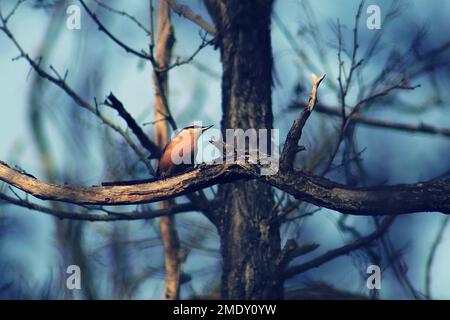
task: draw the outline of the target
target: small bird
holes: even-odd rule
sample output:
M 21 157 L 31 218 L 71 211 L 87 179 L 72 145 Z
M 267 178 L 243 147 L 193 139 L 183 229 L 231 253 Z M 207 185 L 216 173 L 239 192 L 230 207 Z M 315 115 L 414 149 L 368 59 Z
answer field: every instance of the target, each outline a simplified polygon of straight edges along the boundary
M 193 125 L 183 128 L 179 133 L 179 134 L 166 145 L 159 160 L 158 168 L 156 174 L 156 178 L 164 178 L 184 172 L 194 166 L 194 162 L 197 154 L 197 140 L 206 130 L 210 129 L 213 125 L 204 127 L 202 126 Z M 179 163 L 181 159 L 188 159 L 187 163 L 184 161 Z M 174 156 L 179 159 L 174 160 Z
M 197 141 L 201 134 L 212 127 L 214 126 L 212 125 L 204 127 L 194 125 L 183 128 L 175 138 L 166 144 L 159 159 L 158 167 L 155 178 L 147 179 L 110 182 L 102 182 L 102 186 L 133 185 L 151 182 L 177 174 L 182 173 L 193 167 L 195 158 L 197 154 Z M 176 147 L 179 152 L 179 157 L 185 159 L 189 159 L 188 163 L 175 163 L 172 159 L 172 153 Z M 183 156 L 184 151 L 187 151 L 186 157 Z

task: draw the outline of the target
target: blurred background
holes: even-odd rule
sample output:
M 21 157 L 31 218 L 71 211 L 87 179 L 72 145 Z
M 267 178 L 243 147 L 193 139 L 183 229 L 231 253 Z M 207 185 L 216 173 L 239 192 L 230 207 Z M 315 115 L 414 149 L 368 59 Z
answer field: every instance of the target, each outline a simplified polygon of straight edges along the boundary
M 0 299 L 161 299 L 164 282 L 164 258 L 157 219 L 115 222 L 90 222 L 63 220 L 0 200 Z M 0 31 L 0 159 L 43 180 L 63 184 L 97 185 L 104 181 L 147 178 L 147 170 L 122 138 L 91 113 L 80 108 L 61 90 L 35 73 L 24 59 L 17 59 L 18 50 L 6 35 Z M 364 3 L 359 32 L 359 56 L 367 61 L 358 71 L 348 96 L 349 101 L 358 102 L 361 92 L 368 92 L 382 70 L 394 71 L 420 88 L 395 93 L 377 100 L 365 114 L 374 118 L 412 124 L 426 123 L 440 128 L 450 128 L 449 71 L 450 52 L 448 39 L 450 2 L 438 1 L 371 1 Z M 8 22 L 9 28 L 24 50 L 34 59 L 40 57 L 40 65 L 51 73 L 50 65 L 62 75 L 67 71 L 66 82 L 89 102 L 98 101 L 101 113 L 126 132 L 126 125 L 116 112 L 100 103 L 112 91 L 149 135 L 153 135 L 154 125 L 152 66 L 120 48 L 101 32 L 81 7 L 81 28 L 72 30 L 66 27 L 67 7 L 78 1 L 28 1 L 23 3 Z M 372 246 L 342 257 L 290 279 L 284 286 L 292 298 L 308 298 L 308 292 L 340 292 L 348 296 L 393 299 L 423 298 L 428 287 L 431 298 L 450 299 L 450 241 L 447 217 L 438 213 L 421 213 L 400 216 L 382 239 Z M 311 72 L 328 74 L 319 95 L 320 104 L 338 106 L 339 38 L 346 61 L 351 57 L 354 25 L 359 3 L 353 0 L 333 1 L 276 0 L 272 27 L 274 63 L 273 111 L 282 142 L 298 112 L 292 101 L 308 101 Z M 402 131 L 370 126 L 357 126 L 354 133 L 355 148 L 358 159 L 349 166 L 335 167 L 328 176 L 355 185 L 410 183 L 439 176 L 450 171 L 450 136 Z M 198 120 L 219 127 L 221 118 L 221 68 L 219 51 L 208 45 L 189 63 L 171 69 L 169 79 L 169 95 L 172 112 L 180 128 Z M 218 234 L 213 225 L 198 212 L 178 214 L 176 222 L 186 259 L 183 268 L 186 280 L 181 289 L 181 298 L 216 297 L 220 287 L 221 265 Z M 296 262 L 303 262 L 370 232 L 378 220 L 370 217 L 349 216 L 328 210 L 302 207 L 306 217 L 292 219 L 281 225 L 282 243 L 294 236 L 300 243 L 317 242 L 321 247 Z M 330 152 L 340 120 L 318 112 L 313 114 L 304 132 L 302 143 L 309 150 L 298 159 L 301 166 L 313 167 Z M 133 21 L 100 5 L 98 1 L 87 1 L 90 7 L 115 36 L 134 48 L 148 50 L 149 35 Z M 192 55 L 202 42 L 198 26 L 173 13 L 175 37 L 174 57 L 186 58 Z M 150 24 L 148 0 L 114 1 L 102 1 L 109 6 L 128 13 L 145 26 Z M 380 265 L 382 272 L 382 289 L 375 292 L 366 288 L 366 267 L 372 264 Z M 371 30 L 365 27 L 366 9 L 372 3 L 381 8 L 381 30 Z M 82 290 L 66 289 L 67 267 L 74 264 L 80 266 L 82 273 Z M 202 0 L 183 0 L 192 10 L 209 19 Z M 68 204 L 46 203 L 30 197 L 33 202 L 70 211 L 77 207 Z M 16 1 L 0 0 L 0 9 L 5 13 L 12 9 Z M 117 207 L 118 211 L 145 210 L 157 205 Z M 15 196 L 7 185 L 0 183 L 0 192 Z M 431 58 L 427 54 L 443 46 L 443 50 Z M 22 199 L 26 196 L 15 190 Z

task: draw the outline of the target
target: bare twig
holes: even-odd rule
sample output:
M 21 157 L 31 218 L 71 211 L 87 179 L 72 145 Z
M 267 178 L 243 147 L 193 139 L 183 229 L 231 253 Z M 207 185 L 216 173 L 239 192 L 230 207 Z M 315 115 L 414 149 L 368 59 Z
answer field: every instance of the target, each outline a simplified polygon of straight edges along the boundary
M 150 53 L 148 53 L 143 50 L 139 51 L 130 47 L 118 38 L 112 34 L 99 19 L 95 13 L 93 13 L 85 3 L 84 0 L 79 0 L 86 11 L 91 18 L 92 18 L 99 28 L 99 30 L 103 32 L 114 42 L 120 47 L 124 49 L 125 51 L 145 60 L 150 61 L 154 70 L 158 73 L 162 73 L 167 71 L 175 67 L 183 65 L 191 62 L 200 51 L 204 48 L 214 43 L 215 39 L 207 40 L 205 36 L 201 36 L 202 42 L 192 55 L 187 58 L 182 60 L 179 58 L 172 64 L 168 64 L 164 67 L 159 66 L 153 55 L 154 41 L 153 33 L 150 33 Z M 172 117 L 170 115 L 169 121 L 173 129 L 176 129 L 176 124 L 172 121 Z M 164 104 L 168 105 L 167 100 Z M 151 3 L 151 9 L 153 6 Z
M 285 218 L 281 221 L 286 222 L 287 222 L 296 220 L 301 219 L 308 217 L 309 217 L 322 210 L 323 209 L 319 207 L 319 208 L 314 209 L 309 211 L 307 211 L 303 213 L 290 217 L 285 216 Z
M 110 12 L 123 16 L 131 20 L 132 21 L 149 36 L 151 35 L 151 31 L 144 26 L 137 18 L 131 15 L 125 11 L 116 9 L 106 4 L 102 1 L 98 0 L 94 0 L 99 6 L 109 11 Z
M 278 259 L 278 265 L 280 269 L 280 272 L 284 272 L 286 267 L 290 262 L 296 258 L 309 253 L 317 249 L 320 245 L 316 243 L 312 242 L 313 243 L 307 243 L 299 247 L 297 243 L 294 239 L 289 239 L 286 243 Z
M 311 59 L 309 59 L 307 55 L 301 46 L 299 46 L 294 36 L 287 27 L 283 21 L 278 15 L 279 14 L 275 13 L 273 15 L 274 22 L 278 27 L 293 51 L 308 68 L 312 70 L 317 70 L 318 68 Z
M 399 282 L 401 286 L 410 297 L 417 300 L 421 299 L 423 297 L 422 293 L 418 292 L 409 279 L 406 273 L 406 266 L 400 258 L 400 254 L 395 250 L 394 250 L 392 241 L 390 239 L 389 234 L 385 234 L 381 239 L 381 243 L 382 247 L 387 254 L 388 262 L 392 267 L 395 276 Z M 373 218 L 373 219 L 377 225 L 379 224 L 377 219 Z
M 358 101 L 352 109 L 348 116 L 346 116 L 340 130 L 338 139 L 336 144 L 329 158 L 320 175 L 322 176 L 328 173 L 332 166 L 333 162 L 337 155 L 348 128 L 349 127 L 354 116 L 359 113 L 364 106 L 376 99 L 387 95 L 396 90 L 413 90 L 421 86 L 420 85 L 412 86 L 407 85 L 403 79 L 399 83 L 385 88 L 376 93 L 370 95 Z
M 295 156 L 298 150 L 298 143 L 301 137 L 303 128 L 307 121 L 316 104 L 317 98 L 317 93 L 318 87 L 323 79 L 325 78 L 325 74 L 318 78 L 315 74 L 312 74 L 312 78 L 313 84 L 308 104 L 303 111 L 295 121 L 288 134 L 283 151 L 281 155 L 280 160 L 281 170 L 287 171 L 292 169 Z
M 175 0 L 163 0 L 168 2 L 173 11 L 177 13 L 178 15 L 182 16 L 196 24 L 209 33 L 209 34 L 214 35 L 216 34 L 216 31 L 214 27 L 209 24 L 199 15 L 193 12 L 189 7 L 185 5 L 181 5 Z
M 105 222 L 116 221 L 143 220 L 158 218 L 158 217 L 174 215 L 179 213 L 197 211 L 197 209 L 194 204 L 190 203 L 182 204 L 175 204 L 168 208 L 149 211 L 143 210 L 144 211 L 122 212 L 114 212 L 101 208 L 88 208 L 83 212 L 76 212 L 72 210 L 69 211 L 59 210 L 36 204 L 20 197 L 16 193 L 16 197 L 12 197 L 0 192 L 0 198 L 8 203 L 50 215 L 62 219 L 86 221 L 94 221 Z M 94 214 L 86 212 L 87 210 L 104 212 L 107 214 Z
M 355 22 L 353 30 L 353 44 L 351 60 L 350 67 L 347 78 L 346 79 L 346 85 L 343 97 L 344 97 L 344 106 L 345 104 L 345 97 L 348 93 L 350 86 L 352 82 L 352 77 L 353 75 L 355 70 L 362 64 L 363 60 L 356 61 L 356 58 L 359 47 L 358 40 L 358 36 L 359 22 L 361 17 L 362 9 L 364 5 L 365 0 L 362 0 L 359 5 L 358 8 L 355 19 Z
M 442 128 L 436 127 L 430 124 L 424 123 L 414 124 L 410 124 L 386 120 L 376 119 L 370 118 L 361 114 L 356 114 L 352 116 L 351 122 L 358 123 L 370 126 L 390 129 L 407 132 L 412 132 L 428 134 L 432 134 L 441 135 L 445 136 L 450 137 L 450 128 Z M 327 115 L 337 117 L 342 117 L 341 113 L 337 107 L 333 107 L 319 103 L 315 107 L 316 112 Z M 290 105 L 290 108 L 306 108 L 306 103 L 302 101 L 296 101 Z
M 357 113 L 367 104 L 381 97 L 386 96 L 392 92 L 392 91 L 399 90 L 415 90 L 415 89 L 420 87 L 420 83 L 419 85 L 411 86 L 406 83 L 404 79 L 403 79 L 398 83 L 393 85 L 385 88 L 376 93 L 375 93 L 364 98 L 357 102 L 357 103 L 353 108 L 351 112 L 349 117 L 350 117 Z
M 145 52 L 144 50 L 138 51 L 130 47 L 123 42 L 111 33 L 103 24 L 98 18 L 96 14 L 91 11 L 84 1 L 85 0 L 79 0 L 82 5 L 87 13 L 92 18 L 99 28 L 100 31 L 105 33 L 110 39 L 122 48 L 128 53 L 131 53 L 145 60 L 151 61 L 153 62 L 154 61 L 153 56 Z
M 154 56 L 155 37 L 154 18 L 154 1 L 152 0 L 149 1 L 150 17 L 150 42 L 149 46 L 150 50 L 150 55 L 153 56 Z
M 27 1 L 28 0 L 17 0 L 16 3 L 8 15 L 3 19 L 3 23 L 6 24 L 10 18 L 14 15 L 21 4 Z
M 395 217 L 386 217 L 380 227 L 376 230 L 367 236 L 357 240 L 349 244 L 343 246 L 339 248 L 331 250 L 324 254 L 303 264 L 291 267 L 284 272 L 284 278 L 287 279 L 299 274 L 320 266 L 340 256 L 345 255 L 353 251 L 369 245 L 385 233 L 394 221 Z
M 160 152 L 161 149 L 152 141 L 148 137 L 134 119 L 127 111 L 120 100 L 118 100 L 111 92 L 106 99 L 105 104 L 116 110 L 119 114 L 126 122 L 129 128 L 131 129 L 138 139 L 143 147 L 147 149 L 151 154 L 151 158 L 159 158 Z
M 166 67 L 160 67 L 157 69 L 159 72 L 163 72 L 168 71 L 176 67 L 191 63 L 198 54 L 206 47 L 214 43 L 215 39 L 215 38 L 208 40 L 206 38 L 206 34 L 204 35 L 200 35 L 201 37 L 202 42 L 201 43 L 195 51 L 188 57 L 183 59 L 179 57 L 176 58 L 175 62 L 174 62 Z
M 432 267 L 433 263 L 436 253 L 438 247 L 442 241 L 445 230 L 450 220 L 450 216 L 445 216 L 440 224 L 439 229 L 432 244 L 429 254 L 426 261 L 425 274 L 425 295 L 428 299 L 432 299 L 431 285 L 431 281 Z
M 92 113 L 100 119 L 104 123 L 123 137 L 123 138 L 138 156 L 140 160 L 144 163 L 149 171 L 153 173 L 154 171 L 150 162 L 145 155 L 124 130 L 123 130 L 99 112 L 97 107 L 92 105 L 73 90 L 67 83 L 64 77 L 60 76 L 58 72 L 56 72 L 56 77 L 51 75 L 40 66 L 40 63 L 32 59 L 23 49 L 7 26 L 2 16 L 0 14 L 0 20 L 2 24 L 0 28 L 10 39 L 19 51 L 20 53 L 19 58 L 24 58 L 38 75 L 42 78 L 46 79 L 64 91 L 76 104 Z M 56 71 L 53 67 L 54 72 Z
M 152 64 L 156 81 L 155 85 L 158 89 L 163 103 L 165 107 L 165 114 L 166 118 L 173 130 L 177 129 L 176 123 L 170 111 L 168 99 L 167 99 L 165 90 L 163 89 L 164 77 L 165 72 L 177 66 L 185 64 L 191 61 L 203 48 L 212 43 L 214 39 L 206 41 L 203 36 L 202 42 L 198 49 L 188 58 L 184 61 L 179 59 L 172 65 L 168 62 L 165 66 L 161 67 L 153 55 L 154 44 L 153 19 L 153 4 L 150 0 L 151 25 L 150 44 L 150 53 L 146 53 L 144 50 L 138 51 L 130 47 L 111 33 L 85 3 L 84 0 L 79 0 L 88 14 L 98 26 L 100 31 L 104 32 L 110 39 L 127 52 L 135 55 L 138 57 L 148 61 Z

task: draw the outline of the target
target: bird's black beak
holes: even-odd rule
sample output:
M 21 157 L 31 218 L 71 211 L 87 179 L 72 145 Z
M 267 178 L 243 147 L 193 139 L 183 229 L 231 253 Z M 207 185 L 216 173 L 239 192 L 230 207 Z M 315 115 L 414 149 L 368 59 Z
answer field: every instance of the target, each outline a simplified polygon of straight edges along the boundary
M 204 132 L 214 126 L 215 125 L 208 125 L 210 126 L 202 127 L 202 132 Z

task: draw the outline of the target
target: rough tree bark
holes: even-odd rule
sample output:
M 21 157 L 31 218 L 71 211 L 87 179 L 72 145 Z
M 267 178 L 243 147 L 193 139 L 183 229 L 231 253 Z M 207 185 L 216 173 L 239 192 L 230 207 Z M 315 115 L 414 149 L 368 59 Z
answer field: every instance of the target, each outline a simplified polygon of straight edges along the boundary
M 280 252 L 280 238 L 278 225 L 268 225 L 274 203 L 271 187 L 256 181 L 241 181 L 219 186 L 219 192 L 222 210 L 218 227 L 221 238 L 221 249 L 223 261 L 222 288 L 222 298 L 237 299 L 279 299 L 283 297 L 282 282 L 277 279 L 277 267 L 275 262 Z M 222 107 L 223 111 L 222 130 L 230 128 L 272 128 L 273 117 L 271 103 L 272 71 L 272 58 L 270 28 L 271 15 L 273 2 L 269 0 L 251 1 L 225 0 L 219 28 L 221 47 L 221 56 L 223 68 L 222 87 Z
M 348 214 L 359 215 L 398 215 L 419 212 L 440 212 L 450 215 L 450 179 L 435 179 L 428 181 L 411 184 L 358 188 L 353 188 L 319 177 L 299 171 L 285 173 L 281 172 L 275 175 L 260 176 L 259 169 L 246 164 L 208 165 L 201 165 L 197 168 L 184 174 L 170 178 L 141 184 L 106 186 L 93 186 L 89 187 L 72 185 L 56 185 L 43 182 L 30 175 L 12 168 L 0 161 L 0 180 L 25 192 L 39 199 L 57 201 L 87 205 L 106 205 L 111 206 L 148 203 L 165 200 L 184 195 L 218 184 L 222 184 L 243 179 L 255 179 L 286 192 L 297 199 L 322 207 Z M 202 210 L 196 203 L 192 207 L 180 204 L 173 207 L 177 210 L 160 210 L 153 213 L 140 213 L 111 216 L 107 219 L 103 216 L 96 215 L 99 219 L 92 219 L 94 215 L 84 214 L 84 220 L 113 220 L 147 218 L 180 212 L 186 212 L 189 208 Z M 23 199 L 16 199 L 16 203 L 29 208 L 35 209 L 41 207 Z M 76 214 L 71 214 L 67 212 L 54 213 L 62 218 L 75 218 Z M 0 193 L 0 198 L 10 202 L 12 198 Z

